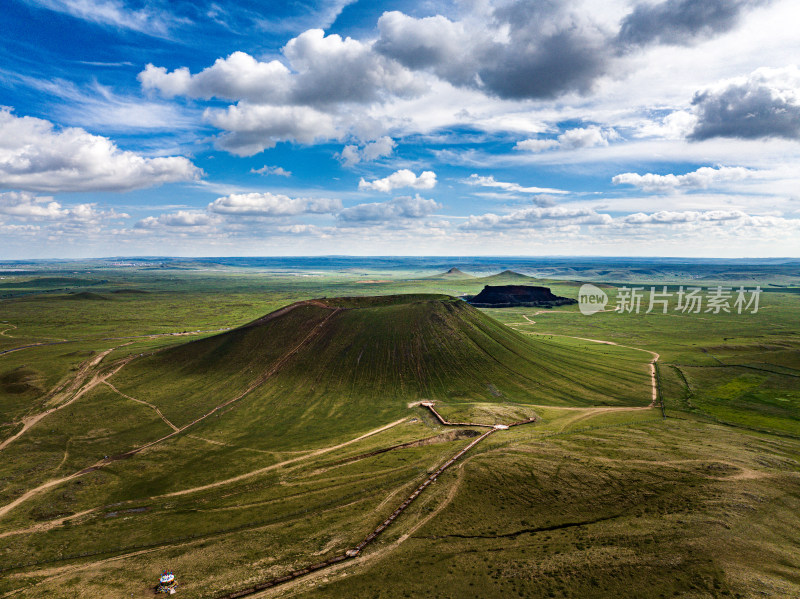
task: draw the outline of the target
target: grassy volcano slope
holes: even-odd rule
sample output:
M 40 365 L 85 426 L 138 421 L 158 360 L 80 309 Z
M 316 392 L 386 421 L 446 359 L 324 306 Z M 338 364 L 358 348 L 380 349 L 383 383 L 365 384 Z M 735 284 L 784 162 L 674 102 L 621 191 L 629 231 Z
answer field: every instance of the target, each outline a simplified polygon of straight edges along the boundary
M 600 356 L 589 362 L 580 352 L 532 340 L 509 329 L 462 301 L 436 298 L 343 311 L 332 318 L 319 338 L 301 349 L 279 375 L 281 381 L 291 380 L 298 392 L 309 394 L 344 394 L 352 398 L 377 396 L 407 401 L 428 398 L 446 401 L 503 399 L 526 403 L 646 405 L 649 395 L 645 362 L 639 355 L 617 354 L 623 359 L 606 361 Z
M 284 308 L 253 322 L 226 333 L 183 344 L 135 361 L 114 377 L 114 382 L 135 398 L 156 402 L 169 419 L 178 426 L 186 424 L 218 405 L 242 392 L 267 372 L 289 351 L 300 343 L 321 323 L 335 311 L 319 303 L 304 302 Z
M 566 405 L 648 405 L 650 394 L 645 354 L 620 348 L 589 352 L 528 338 L 513 331 L 461 301 L 444 296 L 412 295 L 326 300 L 305 303 L 272 314 L 233 331 L 183 345 L 131 363 L 114 378 L 114 384 L 128 394 L 155 404 L 177 425 L 185 424 L 240 393 L 268 372 L 266 383 L 248 395 L 225 420 L 241 418 L 274 421 L 277 429 L 311 425 L 312 419 L 347 418 L 351 425 L 374 426 L 407 414 L 407 402 L 422 399 L 436 399 L 450 402 L 483 400 Z

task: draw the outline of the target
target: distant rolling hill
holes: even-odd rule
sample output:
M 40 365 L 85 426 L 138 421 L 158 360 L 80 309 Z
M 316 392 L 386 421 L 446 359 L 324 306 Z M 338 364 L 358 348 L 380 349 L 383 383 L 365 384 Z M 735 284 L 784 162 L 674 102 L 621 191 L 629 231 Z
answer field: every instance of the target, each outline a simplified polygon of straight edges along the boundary
M 0 283 L 1 288 L 35 289 L 42 288 L 83 287 L 103 284 L 108 282 L 106 280 L 102 280 L 72 277 L 39 277 L 30 280 L 20 281 L 11 280 Z
M 487 285 L 529 284 L 530 284 L 537 280 L 536 277 L 529 276 L 510 270 L 505 270 L 499 273 L 480 278 L 474 279 L 474 282 L 479 283 L 483 283 Z
M 85 291 L 61 296 L 60 299 L 69 300 L 74 300 L 78 301 L 82 300 L 97 301 L 108 301 L 111 299 L 98 293 L 91 292 Z
M 445 295 L 408 295 L 314 300 L 296 303 L 227 333 L 191 342 L 134 361 L 114 377 L 115 384 L 132 396 L 155 404 L 178 426 L 189 423 L 219 403 L 251 389 L 231 411 L 230 426 L 243 430 L 266 426 L 273 435 L 296 434 L 299 440 L 308 427 L 317 428 L 320 421 L 336 421 L 336 429 L 369 426 L 407 415 L 409 401 L 431 399 L 453 403 L 473 401 L 535 403 L 554 405 L 648 405 L 650 392 L 646 362 L 637 353 L 614 348 L 592 351 L 522 335 L 460 300 Z
M 442 280 L 471 280 L 475 278 L 471 275 L 467 274 L 455 267 L 448 269 L 448 271 L 428 277 L 426 277 L 427 279 Z

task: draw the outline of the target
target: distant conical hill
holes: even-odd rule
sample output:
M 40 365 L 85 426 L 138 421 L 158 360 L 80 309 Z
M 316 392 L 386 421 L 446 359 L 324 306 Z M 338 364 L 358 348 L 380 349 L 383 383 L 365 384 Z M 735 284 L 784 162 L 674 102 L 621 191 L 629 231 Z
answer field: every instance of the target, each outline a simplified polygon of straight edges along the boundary
M 477 279 L 475 279 L 475 282 L 480 282 L 488 285 L 519 284 L 531 283 L 537 279 L 533 277 L 510 270 L 505 270 L 499 273 Z
M 465 273 L 456 267 L 451 267 L 448 271 L 427 277 L 429 279 L 448 279 L 452 280 L 469 279 L 475 279 L 472 275 Z
M 302 434 L 302 424 L 315 420 L 341 420 L 340 426 L 369 425 L 408 414 L 408 402 L 424 399 L 447 401 L 507 401 L 569 405 L 648 403 L 647 366 L 636 363 L 636 371 L 628 372 L 617 363 L 605 360 L 595 363 L 583 352 L 520 334 L 459 299 L 443 295 L 404 295 L 311 300 L 293 304 L 234 330 L 177 346 L 133 361 L 114 377 L 115 385 L 128 395 L 155 404 L 178 427 L 203 415 L 226 399 L 246 394 L 232 409 L 243 431 L 270 423 L 271 434 Z

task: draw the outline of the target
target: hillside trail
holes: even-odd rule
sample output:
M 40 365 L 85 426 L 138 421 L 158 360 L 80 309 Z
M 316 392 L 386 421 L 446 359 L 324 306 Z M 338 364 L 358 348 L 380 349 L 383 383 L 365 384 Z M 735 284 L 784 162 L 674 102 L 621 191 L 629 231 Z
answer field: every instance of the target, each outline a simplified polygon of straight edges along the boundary
M 271 588 L 280 585 L 282 592 L 286 587 L 286 583 L 301 578 L 307 580 L 309 574 L 324 571 L 327 575 L 333 570 L 338 570 L 341 565 L 361 555 L 363 550 L 388 528 L 430 485 L 434 483 L 441 474 L 453 465 L 461 466 L 457 462 L 476 445 L 494 433 L 517 425 L 534 423 L 538 418 L 534 417 L 526 420 L 510 423 L 506 425 L 487 425 L 489 429 L 460 450 L 425 479 L 401 505 L 385 520 L 362 540 L 360 544 L 340 555 L 325 562 L 310 566 L 264 583 Z M 393 543 L 370 555 L 380 556 L 396 547 L 408 538 L 417 529 L 438 514 L 440 510 L 452 500 L 457 490 L 456 484 L 450 490 L 445 501 Z M 362 439 L 397 425 L 411 418 L 405 417 L 346 442 L 327 448 L 323 448 L 305 456 L 286 461 L 291 463 L 343 447 Z M 159 496 L 168 497 L 210 488 L 255 474 L 249 473 L 245 475 L 199 487 Z M 253 589 L 228 593 L 224 597 L 239 597 L 258 594 L 260 590 Z M 11 504 L 0 509 L 1 516 L 37 491 L 33 490 Z M 443 425 L 456 427 L 463 426 L 458 423 L 452 423 L 439 416 L 439 420 Z M 51 481 L 41 486 L 38 490 L 51 487 L 61 481 Z M 91 467 L 62 480 L 67 480 L 83 473 L 95 469 Z M 425 402 L 427 408 L 438 415 L 431 402 Z M 256 472 L 262 472 L 268 469 L 279 467 L 279 463 Z M 327 319 L 315 328 L 318 329 Z M 260 585 L 263 590 L 264 585 Z
M 561 334 L 528 331 L 524 331 L 517 329 L 513 329 L 521 334 L 544 336 L 552 336 L 570 338 L 601 344 L 615 346 L 645 352 L 652 356 L 649 366 L 651 381 L 652 397 L 650 405 L 648 407 L 652 408 L 657 406 L 658 396 L 658 391 L 655 362 L 660 358 L 660 354 L 654 351 L 633 346 L 625 345 L 612 341 Z
M 0 326 L 5 327 L 7 327 L 2 330 L 0 330 L 0 336 L 4 336 L 10 338 L 15 338 L 14 336 L 7 334 L 7 332 L 13 329 L 17 329 L 18 328 L 14 325 L 9 323 L 4 323 Z
M 7 531 L 0 533 L 0 538 L 21 534 L 29 534 L 47 531 L 61 526 L 67 521 L 75 520 L 92 513 L 99 508 L 92 508 L 78 513 L 73 514 L 38 523 L 32 526 L 26 528 Z
M 463 461 L 457 469 L 457 475 L 441 502 L 426 515 L 411 526 L 397 539 L 375 551 L 361 555 L 358 560 L 348 560 L 270 589 L 249 596 L 253 599 L 265 599 L 278 596 L 285 597 L 291 596 L 299 592 L 307 592 L 316 581 L 328 582 L 328 578 L 342 572 L 350 567 L 358 567 L 381 560 L 396 550 L 418 530 L 442 512 L 455 498 L 463 482 Z
M 417 522 L 398 539 L 376 552 L 366 555 L 358 562 L 351 561 L 342 563 L 339 568 L 333 567 L 309 576 L 302 580 L 294 581 L 280 587 L 280 591 L 290 591 L 299 584 L 335 573 L 344 566 L 374 561 L 400 546 L 407 539 L 450 504 L 455 497 L 463 479 L 463 472 L 460 466 L 457 470 L 457 478 L 448 490 L 443 500 L 430 512 L 423 518 Z M 22 578 L 34 577 L 41 578 L 34 586 L 82 571 L 96 569 L 106 564 L 115 562 L 145 554 L 161 551 L 198 542 L 194 540 L 167 547 L 149 548 L 88 563 L 59 566 L 43 570 L 38 570 L 34 573 L 23 572 L 15 576 Z M 23 530 L 0 533 L 0 538 L 16 534 L 45 531 L 58 526 L 64 520 L 69 518 L 63 518 L 56 521 L 40 524 Z M 393 492 L 372 511 L 378 512 L 400 489 Z M 279 590 L 274 588 L 251 597 L 270 597 Z M 73 519 L 90 513 L 95 510 L 88 510 L 69 517 Z M 19 590 L 15 590 L 0 596 L 0 599 L 14 596 Z
M 190 336 L 202 334 L 228 331 L 231 327 L 226 327 L 217 329 L 160 333 L 128 336 L 99 338 L 97 339 L 60 339 L 56 341 L 36 343 L 4 350 L 0 350 L 0 356 L 19 351 L 41 347 L 82 342 L 97 342 L 127 340 L 148 339 L 155 339 L 163 337 L 173 337 Z M 9 334 L 5 336 L 11 337 Z
M 610 406 L 604 407 L 572 408 L 574 414 L 569 417 L 559 421 L 560 427 L 557 431 L 564 432 L 566 428 L 579 422 L 593 418 L 601 414 L 608 413 L 614 413 L 638 411 L 647 411 L 652 409 L 652 405 L 646 406 L 626 406 L 614 407 Z
M 21 421 L 23 425 L 22 429 L 10 437 L 0 442 L 0 451 L 17 439 L 33 426 L 47 416 L 70 405 L 111 376 L 119 371 L 122 367 L 134 358 L 129 357 L 122 360 L 115 369 L 105 374 L 96 374 L 88 383 L 84 384 L 94 368 L 98 366 L 105 357 L 115 350 L 131 343 L 131 342 L 103 351 L 82 363 L 75 375 L 70 381 L 63 383 L 54 389 L 48 403 L 56 402 L 55 406 L 36 414 L 25 417 Z M 71 398 L 63 401 L 67 397 Z
M 557 314 L 572 314 L 571 311 L 538 310 L 531 315 L 533 316 L 537 316 L 541 314 L 548 314 L 552 315 Z M 526 315 L 523 315 L 523 318 L 534 325 L 536 321 L 533 320 Z
M 322 455 L 343 448 L 367 438 L 380 433 L 410 420 L 410 417 L 405 417 L 368 432 L 348 441 L 327 447 L 321 448 L 301 456 L 280 462 L 252 471 L 226 479 L 207 484 L 170 493 L 151 497 L 150 499 L 155 499 L 179 496 L 210 489 L 236 482 L 274 470 L 304 460 Z
M 166 418 L 158 407 L 148 402 L 133 397 L 122 392 L 112 384 L 106 380 L 102 381 L 102 382 L 116 393 L 128 399 L 146 406 L 154 410 L 159 417 L 174 431 L 178 431 L 180 429 Z
M 754 469 L 735 461 L 720 459 L 709 459 L 687 458 L 654 461 L 645 459 L 611 458 L 600 456 L 593 456 L 592 460 L 608 462 L 619 462 L 624 461 L 625 464 L 639 464 L 649 466 L 656 464 L 660 467 L 690 465 L 696 464 L 700 465 L 721 464 L 734 468 L 736 472 L 715 474 L 711 475 L 721 481 L 750 480 L 766 478 L 776 476 L 776 474 L 766 471 Z
M 318 324 L 294 347 L 285 354 L 264 373 L 244 390 L 231 399 L 215 407 L 204 415 L 164 436 L 123 453 L 107 458 L 70 475 L 48 481 L 26 492 L 15 500 L 0 508 L 0 518 L 15 508 L 43 491 L 83 475 L 100 469 L 114 462 L 129 458 L 147 449 L 165 441 L 187 430 L 222 409 L 241 399 L 263 384 L 296 353 L 314 337 L 319 334 L 323 326 L 336 314 L 342 310 L 335 307 L 330 314 Z M 111 372 L 102 376 L 96 375 L 92 381 L 67 402 L 32 418 L 23 429 L 0 445 L 0 450 L 18 437 L 45 416 L 72 403 L 91 389 L 119 371 L 124 365 L 133 360 L 135 356 L 129 356 Z M 111 348 L 86 362 L 82 368 L 87 373 L 92 366 L 96 366 L 103 358 L 116 348 Z
M 453 423 L 443 418 L 434 408 L 434 402 L 424 401 L 417 404 L 432 412 L 442 425 L 452 427 L 475 426 L 485 426 L 489 429 L 471 441 L 426 478 L 394 511 L 356 546 L 323 562 L 318 562 L 266 581 L 255 586 L 218 596 L 217 599 L 229 599 L 250 596 L 265 597 L 274 596 L 276 587 L 280 587 L 279 593 L 285 596 L 286 589 L 308 581 L 339 571 L 356 558 L 360 558 L 359 563 L 382 556 L 396 548 L 420 527 L 441 511 L 434 510 L 395 541 L 365 556 L 362 552 L 402 515 L 405 511 L 429 486 L 437 481 L 438 477 L 452 466 L 461 467 L 464 462 L 459 460 L 473 448 L 491 435 L 518 425 L 532 424 L 537 421 L 537 417 L 506 424 L 494 425 L 484 425 Z M 440 508 L 449 503 L 455 495 L 457 488 L 451 488 L 448 498 Z
M 447 422 L 434 408 L 434 402 L 424 401 L 417 404 L 432 412 L 442 425 L 452 427 L 475 426 L 485 426 L 489 429 L 471 441 L 426 478 L 394 511 L 356 546 L 323 562 L 312 564 L 258 584 L 252 587 L 220 595 L 216 599 L 230 599 L 251 596 L 264 597 L 273 596 L 275 587 L 281 587 L 279 592 L 283 595 L 288 585 L 293 586 L 302 579 L 303 583 L 322 575 L 328 575 L 341 569 L 356 558 L 360 558 L 358 564 L 374 555 L 381 556 L 384 550 L 390 551 L 404 541 L 416 530 L 440 511 L 434 510 L 394 542 L 364 557 L 363 551 L 369 546 L 404 513 L 429 486 L 437 481 L 438 477 L 452 466 L 461 467 L 464 462 L 459 460 L 474 447 L 493 434 L 520 425 L 531 424 L 537 421 L 537 417 L 505 424 L 493 425 L 482 425 Z M 446 505 L 454 497 L 457 489 L 451 489 Z
M 553 315 L 560 314 L 573 314 L 573 312 L 564 310 L 559 311 L 545 310 L 539 310 L 531 314 L 532 316 L 536 316 L 540 314 L 549 314 Z M 523 325 L 532 324 L 536 324 L 537 321 L 533 320 L 527 315 L 523 314 L 522 316 L 526 322 L 516 322 L 506 323 L 505 322 L 506 326 Z
M 149 499 L 156 499 L 183 495 L 216 487 L 248 478 L 275 469 L 340 449 L 382 432 L 409 420 L 409 417 L 405 417 L 361 435 L 351 440 L 327 447 L 318 449 L 300 456 L 231 478 L 204 485 L 167 494 L 150 497 Z M 0 518 L 20 504 L 42 491 L 75 478 L 110 462 L 104 460 L 81 471 L 62 478 L 50 481 L 28 492 L 10 504 L 0 507 Z M 19 529 L 0 533 L 0 538 L 11 535 L 50 529 L 59 526 L 66 520 L 72 520 L 92 513 L 102 508 L 89 509 L 67 517 L 57 519 L 24 529 Z
M 42 484 L 37 487 L 26 492 L 15 500 L 1 507 L 0 508 L 0 519 L 16 507 L 32 498 L 43 491 L 69 481 L 80 476 L 84 472 L 78 472 L 58 479 L 53 479 Z
M 88 563 L 57 566 L 41 570 L 34 571 L 36 573 L 22 572 L 12 576 L 17 579 L 36 578 L 36 582 L 27 586 L 23 589 L 15 589 L 4 594 L 0 595 L 0 599 L 4 599 L 17 596 L 21 590 L 29 590 L 32 588 L 65 576 L 73 574 L 78 571 L 96 569 L 106 564 L 124 560 L 130 558 L 163 550 L 163 547 L 156 548 L 149 548 L 126 554 L 107 558 Z M 189 542 L 174 545 L 173 548 L 189 544 Z M 151 591 L 148 596 L 152 594 Z

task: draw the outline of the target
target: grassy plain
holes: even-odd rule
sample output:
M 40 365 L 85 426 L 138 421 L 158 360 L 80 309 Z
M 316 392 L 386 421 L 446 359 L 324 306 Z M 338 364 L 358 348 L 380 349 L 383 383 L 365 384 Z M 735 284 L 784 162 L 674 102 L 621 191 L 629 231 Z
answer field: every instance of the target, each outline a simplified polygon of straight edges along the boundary
M 25 499 L 0 515 L 0 597 L 146 597 L 161 568 L 176 570 L 184 597 L 210 598 L 335 555 L 356 544 L 397 506 L 426 475 L 466 444 L 468 438 L 437 423 L 416 401 L 432 398 L 446 418 L 494 424 L 538 416 L 536 425 L 495 433 L 440 478 L 361 558 L 267 592 L 266 596 L 615 597 L 796 596 L 800 591 L 800 551 L 795 532 L 800 522 L 800 340 L 796 317 L 800 294 L 765 292 L 758 315 L 600 314 L 584 317 L 573 306 L 551 310 L 523 309 L 475 310 L 458 301 L 430 294 L 475 294 L 483 285 L 528 282 L 517 276 L 456 278 L 405 269 L 312 270 L 287 273 L 228 267 L 96 268 L 90 263 L 65 272 L 4 275 L 0 303 L 0 351 L 46 343 L 0 355 L 0 444 L 45 410 L 53 410 L 0 450 L 0 507 Z M 429 294 L 400 300 L 329 300 L 295 309 L 278 318 L 225 334 L 295 300 L 400 294 Z M 649 352 L 659 353 L 659 381 L 668 419 L 650 404 Z M 576 282 L 531 280 L 567 297 L 577 297 Z M 127 459 L 103 460 L 165 437 L 187 424 L 192 426 Z M 191 425 L 215 407 L 242 394 L 242 398 Z

